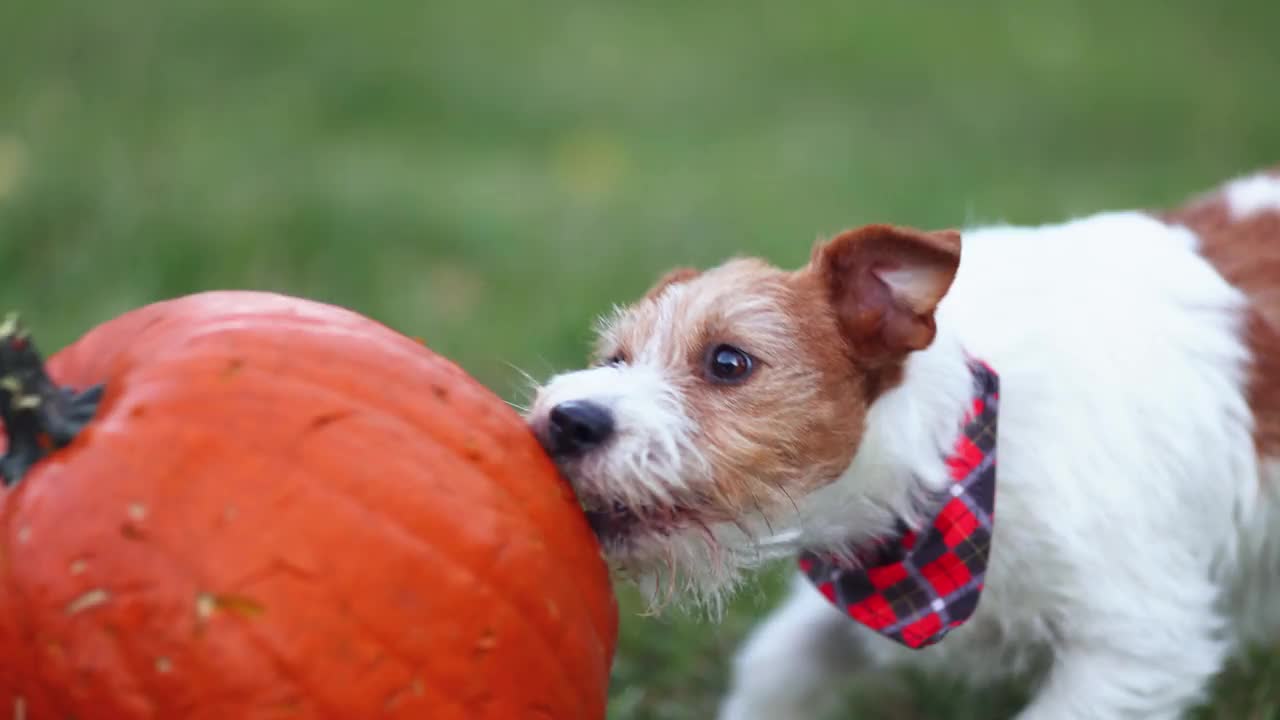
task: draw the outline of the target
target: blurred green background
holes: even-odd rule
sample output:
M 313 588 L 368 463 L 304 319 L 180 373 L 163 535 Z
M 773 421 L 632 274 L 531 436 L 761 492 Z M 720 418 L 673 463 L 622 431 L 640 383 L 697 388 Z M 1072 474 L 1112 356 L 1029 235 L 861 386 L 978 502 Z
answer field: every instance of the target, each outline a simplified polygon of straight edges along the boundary
M 1193 0 L 1109 2 L 736 2 L 483 1 L 167 0 L 11 0 L 0 4 L 0 306 L 21 308 L 51 350 L 119 312 L 153 300 L 215 287 L 274 289 L 340 303 L 425 339 L 507 397 L 518 396 L 518 366 L 539 376 L 581 360 L 592 316 L 640 292 L 662 269 L 746 252 L 800 265 L 816 236 L 870 220 L 949 227 L 987 221 L 1043 222 L 1100 209 L 1169 204 L 1232 175 L 1280 160 L 1280 3 Z M 741 596 L 721 626 L 681 616 L 645 620 L 629 595 L 611 718 L 711 718 L 733 647 L 778 594 L 775 577 Z M 1020 688 L 974 693 L 940 678 L 905 676 L 900 684 L 852 689 L 849 704 L 859 718 L 996 718 L 1016 705 Z M 1280 661 L 1263 650 L 1224 680 L 1204 718 L 1280 719 Z

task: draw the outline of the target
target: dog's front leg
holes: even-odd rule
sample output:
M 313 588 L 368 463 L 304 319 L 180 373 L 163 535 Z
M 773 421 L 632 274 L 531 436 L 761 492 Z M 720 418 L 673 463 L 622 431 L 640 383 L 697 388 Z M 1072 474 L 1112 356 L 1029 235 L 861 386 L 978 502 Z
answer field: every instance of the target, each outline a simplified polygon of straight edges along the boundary
M 1016 720 L 1182 720 L 1205 696 L 1210 681 L 1223 661 L 1225 646 L 1215 635 L 1211 611 L 1207 607 L 1199 625 L 1150 626 L 1146 642 L 1131 642 L 1119 631 L 1115 641 L 1071 642 L 1058 648 L 1050 674 L 1031 703 Z
M 836 697 L 846 678 L 872 661 L 864 648 L 859 627 L 825 600 L 805 578 L 798 578 L 789 598 L 753 632 L 735 658 L 731 689 L 720 709 L 719 720 L 817 720 Z

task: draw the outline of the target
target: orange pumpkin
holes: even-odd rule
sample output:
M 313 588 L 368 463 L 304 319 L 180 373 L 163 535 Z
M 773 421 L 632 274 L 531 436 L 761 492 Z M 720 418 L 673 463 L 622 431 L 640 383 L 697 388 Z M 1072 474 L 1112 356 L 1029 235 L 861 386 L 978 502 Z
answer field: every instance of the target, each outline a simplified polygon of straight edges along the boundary
M 222 292 L 197 295 L 144 307 L 106 323 L 49 360 L 48 375 L 57 385 L 90 392 L 78 398 L 41 384 L 38 359 L 22 332 L 0 332 L 0 402 L 8 419 L 7 487 L 0 498 L 0 717 L 33 720 L 144 718 L 209 720 L 406 718 L 439 720 L 602 719 L 617 628 L 616 606 L 597 545 L 575 500 L 518 416 L 464 372 L 419 344 L 352 312 L 299 299 L 259 293 Z M 103 383 L 100 401 L 90 388 Z

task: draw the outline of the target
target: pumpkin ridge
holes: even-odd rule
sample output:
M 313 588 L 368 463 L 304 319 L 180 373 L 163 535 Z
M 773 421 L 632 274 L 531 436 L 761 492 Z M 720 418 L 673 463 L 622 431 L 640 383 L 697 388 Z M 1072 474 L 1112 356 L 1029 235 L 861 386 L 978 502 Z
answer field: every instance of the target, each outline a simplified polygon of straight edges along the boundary
M 353 612 L 347 615 L 355 626 L 370 638 L 374 640 L 381 650 L 389 657 L 407 670 L 414 681 L 420 682 L 426 687 L 428 683 L 424 676 L 422 662 L 412 662 L 406 659 L 403 654 L 396 650 L 394 645 L 383 637 L 363 620 L 361 616 Z M 438 691 L 439 695 L 447 700 L 449 705 L 465 711 L 468 707 L 461 701 L 450 697 L 439 684 L 430 686 Z M 340 602 L 340 598 L 330 595 L 329 600 Z M 330 593 L 330 588 L 325 586 L 326 595 Z
M 404 435 L 419 437 L 418 443 L 429 442 L 443 454 L 452 450 L 451 445 L 441 438 L 432 425 L 423 423 L 413 405 L 400 405 L 390 408 L 375 406 L 367 395 L 337 392 L 307 375 L 291 375 L 277 378 L 266 364 L 256 363 L 245 366 L 240 370 L 246 377 L 259 374 L 282 392 L 293 386 L 315 398 L 335 401 L 335 405 L 346 404 L 347 408 L 338 410 L 378 419 L 409 431 Z M 472 463 L 471 467 L 488 479 L 510 500 L 518 506 L 529 501 L 527 494 L 517 492 L 508 484 L 500 481 L 494 474 L 494 468 L 482 463 Z M 586 591 L 581 585 L 578 578 L 570 576 L 566 579 L 574 586 L 574 592 L 568 594 L 579 611 L 587 612 L 585 600 Z M 317 428 L 307 427 L 301 429 L 298 436 L 285 442 L 291 446 L 301 441 Z M 145 378 L 132 378 L 135 390 L 149 384 Z M 346 495 L 344 491 L 325 486 L 325 491 Z M 487 389 L 467 388 L 466 393 L 477 392 L 482 389 L 487 393 Z M 246 438 L 249 446 L 253 446 L 252 439 Z M 266 451 L 273 448 L 260 446 Z
M 436 557 L 451 558 L 452 553 L 431 542 L 416 530 L 393 517 L 380 515 L 365 503 L 345 490 L 324 485 L 321 491 L 324 495 L 345 501 L 343 504 L 368 517 L 386 517 L 389 527 L 399 531 L 395 537 L 408 537 L 418 541 L 410 544 L 420 555 L 424 549 Z M 483 578 L 493 576 L 484 574 L 473 568 L 458 568 L 465 574 L 487 589 L 512 609 L 514 616 L 527 617 L 526 604 L 515 601 L 522 595 L 511 588 Z M 575 591 L 563 594 L 560 599 L 570 601 L 575 612 L 588 613 L 585 603 L 585 594 L 575 578 L 563 576 L 562 572 L 560 580 L 569 580 Z M 602 640 L 601 631 L 597 630 L 588 639 L 589 645 L 603 656 L 607 654 L 606 644 Z M 438 451 L 446 454 L 451 450 L 435 436 L 426 434 L 425 429 L 423 433 Z M 492 480 L 497 480 L 487 468 L 477 464 L 467 466 L 475 472 Z M 377 415 L 408 425 L 412 425 L 404 416 L 388 413 Z M 543 633 L 544 645 L 558 651 L 561 645 Z M 556 662 L 561 670 L 561 676 L 567 679 L 574 677 L 569 668 L 562 663 Z M 522 499 L 508 492 L 506 496 L 518 505 Z M 350 617 L 357 618 L 362 617 L 353 613 Z
M 207 587 L 213 584 L 203 581 L 197 573 L 157 543 L 146 543 L 153 558 L 167 566 L 172 572 L 189 580 L 194 587 Z M 148 674 L 144 671 L 139 672 L 134 664 L 130 663 L 129 671 L 138 681 L 137 685 L 146 691 L 144 695 L 153 708 L 161 709 L 166 707 L 162 700 L 164 694 L 155 692 L 156 687 L 140 680 Z M 110 639 L 118 647 L 124 650 L 118 654 L 124 658 L 128 658 L 138 650 L 132 643 L 126 644 L 122 634 L 107 632 L 105 626 L 100 623 L 93 623 L 94 628 Z M 236 620 L 233 616 L 228 616 L 228 621 L 235 621 L 241 636 L 248 637 L 249 628 Z M 124 590 L 114 587 L 110 589 L 114 598 L 119 598 L 125 594 Z M 283 678 L 291 682 L 301 690 L 307 690 L 283 673 Z M 192 598 L 193 606 L 196 598 Z M 41 654 L 35 653 L 36 658 Z M 28 599 L 27 606 L 31 605 Z
M 302 681 L 294 672 L 289 663 L 280 656 L 273 645 L 255 632 L 247 620 L 232 616 L 227 618 L 228 622 L 241 627 L 241 635 L 262 654 L 267 657 L 279 677 L 290 683 L 303 694 L 303 698 L 330 720 L 349 720 L 338 711 L 320 700 L 320 696 L 310 684 Z
M 427 433 L 402 414 L 386 412 L 368 406 L 357 409 L 347 409 L 346 413 L 353 416 L 358 414 L 385 422 L 391 426 L 398 426 L 406 430 L 405 436 L 417 436 L 421 445 L 429 444 L 445 456 L 453 450 L 436 437 Z M 501 494 L 512 502 L 511 508 L 517 507 L 526 499 L 511 492 L 509 486 L 499 482 L 488 469 L 476 464 L 468 464 L 467 467 L 489 480 L 500 489 Z M 297 378 L 287 378 L 290 382 L 295 383 L 307 392 L 316 395 L 324 395 L 337 400 L 350 400 L 345 395 L 333 392 L 322 386 L 309 384 Z M 278 444 L 262 444 L 250 435 L 242 438 L 244 449 L 279 452 Z M 299 429 L 298 436 L 283 444 L 290 446 L 303 441 L 313 434 L 333 427 L 327 425 L 321 428 L 307 426 Z M 101 417 L 104 433 L 125 432 L 125 430 L 114 426 L 116 422 L 125 419 L 116 416 L 112 411 Z M 169 381 L 165 379 L 149 382 L 145 379 L 133 378 L 134 389 L 144 388 L 150 385 L 161 387 Z M 355 502 L 346 491 L 324 485 L 323 492 Z M 187 392 L 186 399 L 205 399 L 206 393 Z M 212 436 L 219 434 L 216 427 L 203 431 Z M 360 502 L 363 513 L 373 511 Z M 297 454 L 294 450 L 287 450 L 284 454 L 292 456 Z M 120 408 L 120 413 L 127 416 L 127 408 Z M 417 536 L 415 531 L 404 529 Z
M 368 518 L 383 521 L 376 524 L 389 536 L 403 542 L 416 553 L 437 562 L 452 558 L 452 554 L 434 544 L 396 518 L 381 514 L 351 494 L 320 483 L 307 485 L 307 491 L 324 496 Z M 497 585 L 473 568 L 456 565 L 458 572 L 463 573 L 478 585 L 486 587 L 513 617 L 527 617 L 530 610 L 513 598 L 517 593 L 511 588 Z M 543 631 L 541 624 L 534 624 L 532 633 L 551 657 L 556 659 L 557 673 L 568 687 L 577 707 L 581 710 L 587 700 L 578 694 L 573 675 L 559 659 L 561 645 Z M 215 583 L 200 579 L 198 574 L 185 569 L 186 565 L 154 543 L 148 543 L 149 549 L 200 587 L 209 587 Z M 584 612 L 582 593 L 576 592 L 566 594 L 579 612 Z M 423 442 L 428 442 L 446 453 L 450 450 L 431 435 L 425 435 Z M 388 413 L 377 413 L 393 422 L 409 425 L 401 416 Z M 604 649 L 596 631 L 590 641 L 603 655 Z M 262 448 L 252 436 L 245 436 L 246 448 Z M 493 479 L 485 469 L 476 465 L 469 465 L 476 473 Z M 321 579 L 314 583 L 329 593 L 329 585 Z M 290 377 L 290 381 L 302 385 L 310 385 L 300 379 Z M 335 396 L 339 395 L 327 389 L 319 388 L 322 392 Z M 518 503 L 520 498 L 507 494 L 510 499 Z M 135 387 L 147 385 L 135 380 Z M 102 419 L 109 424 L 110 415 Z M 351 617 L 361 617 L 353 613 Z
M 421 549 L 422 553 L 437 560 L 450 558 L 450 554 L 405 526 L 398 520 L 390 516 L 383 516 L 354 497 L 322 485 L 317 485 L 314 489 L 326 496 L 343 500 L 343 504 L 364 515 L 374 518 L 383 517 L 381 525 L 387 528 L 387 532 L 405 541 L 407 547 Z M 529 614 L 511 597 L 513 593 L 506 592 L 472 568 L 464 565 L 457 565 L 455 570 L 468 576 L 476 585 L 486 587 L 496 600 L 517 617 L 525 617 Z M 536 624 L 531 636 L 537 637 L 550 657 L 558 659 L 560 647 L 542 628 L 540 624 Z M 567 687 L 576 689 L 571 693 L 581 710 L 587 701 L 576 692 L 577 684 L 568 669 L 560 662 L 553 662 Z M 570 592 L 580 600 L 581 596 Z
M 129 660 L 138 647 L 127 642 L 121 634 L 108 632 L 102 623 L 92 623 L 95 630 L 108 638 L 118 648 L 123 650 L 117 654 L 128 664 L 127 669 L 149 704 L 154 708 L 166 708 L 162 701 L 163 693 L 156 692 L 156 686 L 141 680 L 148 674 L 144 671 L 139 671 L 134 663 Z M 168 551 L 160 543 L 145 543 L 151 557 L 167 566 L 170 571 L 189 580 L 194 587 L 209 587 L 215 584 L 201 579 L 201 575 Z M 289 673 L 281 669 L 287 664 L 276 655 L 255 642 L 254 646 L 271 658 L 272 663 L 280 677 L 289 682 L 334 720 L 344 720 L 340 714 L 334 716 L 332 708 L 326 708 L 314 697 L 310 688 L 301 684 Z M 228 615 L 226 620 L 237 627 L 240 636 L 251 642 L 256 639 L 247 624 L 232 615 Z M 29 615 L 34 603 L 24 593 L 16 592 L 15 596 L 21 599 Z M 30 642 L 26 646 L 34 651 L 29 654 L 38 663 L 43 654 Z M 6 526 L 16 504 L 8 501 L 6 508 Z M 62 712 L 56 694 L 46 695 L 44 699 L 55 698 L 51 701 Z M 120 597 L 125 591 L 112 587 L 111 592 L 114 597 Z M 16 488 L 19 493 L 23 492 L 25 487 Z M 10 571 L 10 580 L 14 579 Z
M 164 704 L 160 699 L 164 696 L 158 692 L 158 687 L 151 682 L 150 674 L 140 669 L 131 652 L 131 646 L 127 645 L 120 632 L 110 632 L 105 624 L 95 624 L 98 631 L 105 636 L 113 646 L 117 657 L 137 691 L 136 695 L 142 697 L 154 717 L 156 710 L 163 708 Z M 123 594 L 118 590 L 113 590 L 112 595 L 113 599 L 117 599 Z
M 349 395 L 335 392 L 322 385 L 312 383 L 296 377 L 275 379 L 276 387 L 286 388 L 293 384 L 314 397 L 346 402 L 348 407 L 335 409 L 334 413 L 349 417 L 361 416 L 403 430 L 404 437 L 416 437 L 419 445 L 430 445 L 443 455 L 449 455 L 454 449 L 430 432 L 431 428 L 421 426 L 409 415 L 391 412 L 359 402 L 353 402 Z M 333 429 L 333 422 L 319 427 L 308 425 L 299 428 L 297 435 L 281 443 L 261 444 L 251 436 L 242 437 L 244 449 L 280 452 L 280 444 L 290 447 L 282 453 L 293 457 L 298 454 L 294 446 L 310 440 L 315 433 Z M 511 487 L 494 476 L 490 468 L 478 463 L 470 463 L 466 466 L 487 479 L 511 504 L 512 508 L 521 506 L 528 498 L 512 491 Z M 119 408 L 119 415 L 111 409 L 102 416 L 102 432 L 126 432 L 114 426 L 127 418 L 128 408 Z M 132 387 L 136 390 L 152 387 L 163 388 L 173 381 L 163 377 L 156 379 L 144 378 L 130 378 Z M 187 390 L 184 397 L 189 400 L 205 400 L 215 392 Z M 324 490 L 344 497 L 349 494 L 345 491 L 326 486 Z M 210 436 L 218 434 L 218 427 L 207 429 Z M 263 370 L 264 377 L 275 377 Z M 246 367 L 243 372 L 255 372 Z
M 247 621 L 227 612 L 224 616 L 226 623 L 235 627 L 240 635 L 269 657 L 272 665 L 280 677 L 289 683 L 334 720 L 345 720 L 341 714 L 334 714 L 334 709 L 325 707 L 310 687 L 301 682 L 288 671 L 288 664 L 270 649 L 270 643 L 260 643 L 261 639 L 256 635 Z M 155 543 L 147 543 L 154 557 L 165 564 L 173 572 L 188 579 L 196 587 L 208 587 L 214 583 L 202 581 L 198 574 L 187 565 Z M 152 692 L 152 688 L 147 688 L 146 698 L 157 708 L 164 708 L 163 704 L 157 701 L 157 695 Z M 123 645 L 123 637 L 106 632 L 102 625 L 94 624 L 118 645 Z M 136 648 L 131 644 L 123 646 L 130 650 Z M 113 594 L 118 595 L 119 590 L 113 590 Z M 129 656 L 130 652 L 123 652 L 122 655 Z M 195 597 L 191 604 L 195 605 Z

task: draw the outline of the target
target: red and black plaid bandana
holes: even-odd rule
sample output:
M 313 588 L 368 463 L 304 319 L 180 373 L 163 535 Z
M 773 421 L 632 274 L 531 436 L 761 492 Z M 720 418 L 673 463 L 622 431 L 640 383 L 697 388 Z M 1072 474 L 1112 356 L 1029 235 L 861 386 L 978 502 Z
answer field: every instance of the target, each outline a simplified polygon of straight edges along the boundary
M 898 535 L 855 550 L 855 562 L 807 551 L 798 558 L 802 571 L 832 603 L 863 624 L 915 650 L 939 642 L 950 630 L 966 621 L 977 608 L 988 560 L 994 517 L 998 391 L 998 375 L 983 362 L 970 362 L 975 384 L 971 405 L 952 453 L 945 459 L 953 481 L 948 494 L 938 499 L 942 507 L 922 532 L 913 531 L 900 521 Z

